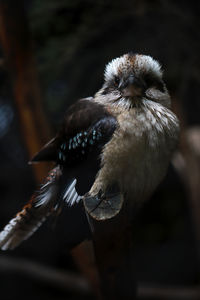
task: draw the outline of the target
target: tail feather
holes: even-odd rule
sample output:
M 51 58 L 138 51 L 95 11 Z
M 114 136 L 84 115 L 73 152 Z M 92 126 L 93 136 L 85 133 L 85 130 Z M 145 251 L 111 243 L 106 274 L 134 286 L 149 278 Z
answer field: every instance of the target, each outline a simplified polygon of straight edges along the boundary
M 60 189 L 59 184 L 61 175 L 61 171 L 59 167 L 52 170 L 49 174 L 44 184 L 41 188 L 39 192 L 33 195 L 31 199 L 23 208 L 4 228 L 0 233 L 0 247 L 2 250 L 13 249 L 19 245 L 22 241 L 30 237 L 40 226 L 45 220 L 47 216 L 51 214 L 54 210 L 59 194 Z

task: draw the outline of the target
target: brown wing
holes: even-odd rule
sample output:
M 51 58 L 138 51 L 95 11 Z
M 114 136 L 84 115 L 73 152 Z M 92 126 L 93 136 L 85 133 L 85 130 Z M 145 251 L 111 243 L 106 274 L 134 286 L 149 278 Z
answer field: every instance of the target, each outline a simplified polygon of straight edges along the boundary
M 93 145 L 91 142 L 90 146 L 94 146 L 93 148 L 94 150 L 96 146 L 100 147 L 101 142 L 107 142 L 112 135 L 116 127 L 116 120 L 105 108 L 105 107 L 93 101 L 92 102 L 92 98 L 86 98 L 78 101 L 74 104 L 69 107 L 65 114 L 63 122 L 60 129 L 55 137 L 42 148 L 32 159 L 30 163 L 33 163 L 41 161 L 51 161 L 60 162 L 59 156 L 59 152 L 63 152 L 63 150 L 66 150 L 71 158 L 77 154 L 77 150 L 87 150 L 82 148 L 78 146 L 84 145 L 84 140 L 88 139 L 87 140 L 86 144 L 92 137 L 95 129 L 98 136 L 98 129 L 101 136 L 102 134 L 102 139 L 93 140 Z M 80 141 L 80 145 L 74 146 L 73 139 L 76 139 Z M 62 149 L 62 146 L 66 148 L 67 149 Z

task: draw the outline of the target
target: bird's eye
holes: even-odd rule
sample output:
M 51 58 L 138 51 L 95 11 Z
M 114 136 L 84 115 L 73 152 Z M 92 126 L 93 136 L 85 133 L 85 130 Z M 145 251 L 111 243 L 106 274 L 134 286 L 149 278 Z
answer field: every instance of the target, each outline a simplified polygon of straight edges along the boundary
M 114 80 L 114 84 L 117 88 L 118 86 L 120 82 L 120 81 L 119 77 L 115 76 Z

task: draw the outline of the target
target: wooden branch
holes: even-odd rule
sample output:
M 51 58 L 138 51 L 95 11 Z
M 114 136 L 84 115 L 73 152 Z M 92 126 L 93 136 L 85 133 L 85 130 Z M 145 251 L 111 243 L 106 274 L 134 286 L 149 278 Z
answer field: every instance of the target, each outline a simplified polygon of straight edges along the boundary
M 71 250 L 72 257 L 74 258 L 76 264 L 83 275 L 87 278 L 90 283 L 96 297 L 96 299 L 101 299 L 100 288 L 99 274 L 97 269 L 94 252 L 93 242 L 88 240 L 83 242 Z
M 135 299 L 136 295 L 136 288 L 134 278 L 134 268 L 132 264 L 132 239 L 131 208 L 125 203 L 118 215 L 111 219 L 104 221 L 95 221 L 94 219 L 90 218 L 95 250 L 97 266 L 99 270 L 101 289 L 103 299 L 115 300 L 120 299 Z
M 10 256 L 0 255 L 0 272 L 15 272 L 19 274 L 24 274 L 24 275 L 42 282 L 45 282 L 65 291 L 70 291 L 74 293 L 83 294 L 88 295 L 86 294 L 91 294 L 91 289 L 89 284 L 87 280 L 80 276 L 72 272 L 66 272 L 42 265 L 38 263 L 30 261 L 26 259 L 9 257 Z
M 7 273 L 11 272 L 12 273 L 21 274 L 32 279 L 37 280 L 42 283 L 48 284 L 64 292 L 71 292 L 77 294 L 88 296 L 92 294 L 92 290 L 87 280 L 80 276 L 74 273 L 58 270 L 54 268 L 45 266 L 35 262 L 25 259 L 20 258 L 16 258 L 5 255 L 0 255 L 0 272 Z M 168 300 L 172 299 L 183 300 L 196 300 L 200 299 L 200 286 L 185 287 L 181 287 L 153 285 L 148 286 L 143 284 L 138 284 L 138 299 L 157 299 Z
M 12 79 L 15 101 L 18 111 L 22 134 L 27 147 L 30 159 L 49 139 L 50 135 L 49 127 L 42 109 L 42 99 L 37 77 L 36 65 L 32 50 L 32 43 L 28 27 L 28 23 L 26 19 L 23 7 L 23 1 L 19 0 L 20 1 L 6 0 L 7 1 L 0 0 L 0 38 L 6 59 L 8 69 Z M 48 170 L 48 166 L 44 164 L 39 166 L 35 165 L 34 167 L 35 175 L 39 182 L 46 175 Z
M 152 299 L 157 300 L 155 299 L 161 300 L 159 299 L 166 300 L 172 300 L 176 299 L 177 300 L 196 300 L 200 299 L 200 287 L 198 286 L 186 288 L 187 287 L 182 287 L 162 286 L 147 286 L 139 285 L 138 290 L 138 298 L 147 299 Z

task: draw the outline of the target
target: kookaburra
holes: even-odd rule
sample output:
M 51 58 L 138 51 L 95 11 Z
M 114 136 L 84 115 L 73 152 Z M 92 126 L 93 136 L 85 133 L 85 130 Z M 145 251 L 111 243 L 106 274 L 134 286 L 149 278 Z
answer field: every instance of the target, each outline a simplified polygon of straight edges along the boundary
M 68 109 L 64 117 L 64 121 L 57 135 L 35 155 L 31 162 L 46 161 L 55 161 L 55 167 L 49 174 L 39 191 L 35 193 L 29 202 L 24 207 L 4 228 L 0 234 L 0 246 L 3 250 L 15 248 L 21 241 L 27 238 L 40 226 L 47 216 L 54 212 L 62 201 L 71 206 L 78 202 L 83 201 L 86 213 L 97 220 L 102 221 L 116 216 L 125 203 L 129 203 L 130 210 L 134 205 L 143 203 L 152 193 L 164 177 L 173 152 L 177 144 L 179 133 L 179 123 L 177 118 L 170 109 L 170 97 L 164 81 L 160 64 L 150 56 L 129 53 L 111 61 L 105 68 L 104 81 L 102 88 L 92 97 L 79 100 Z

